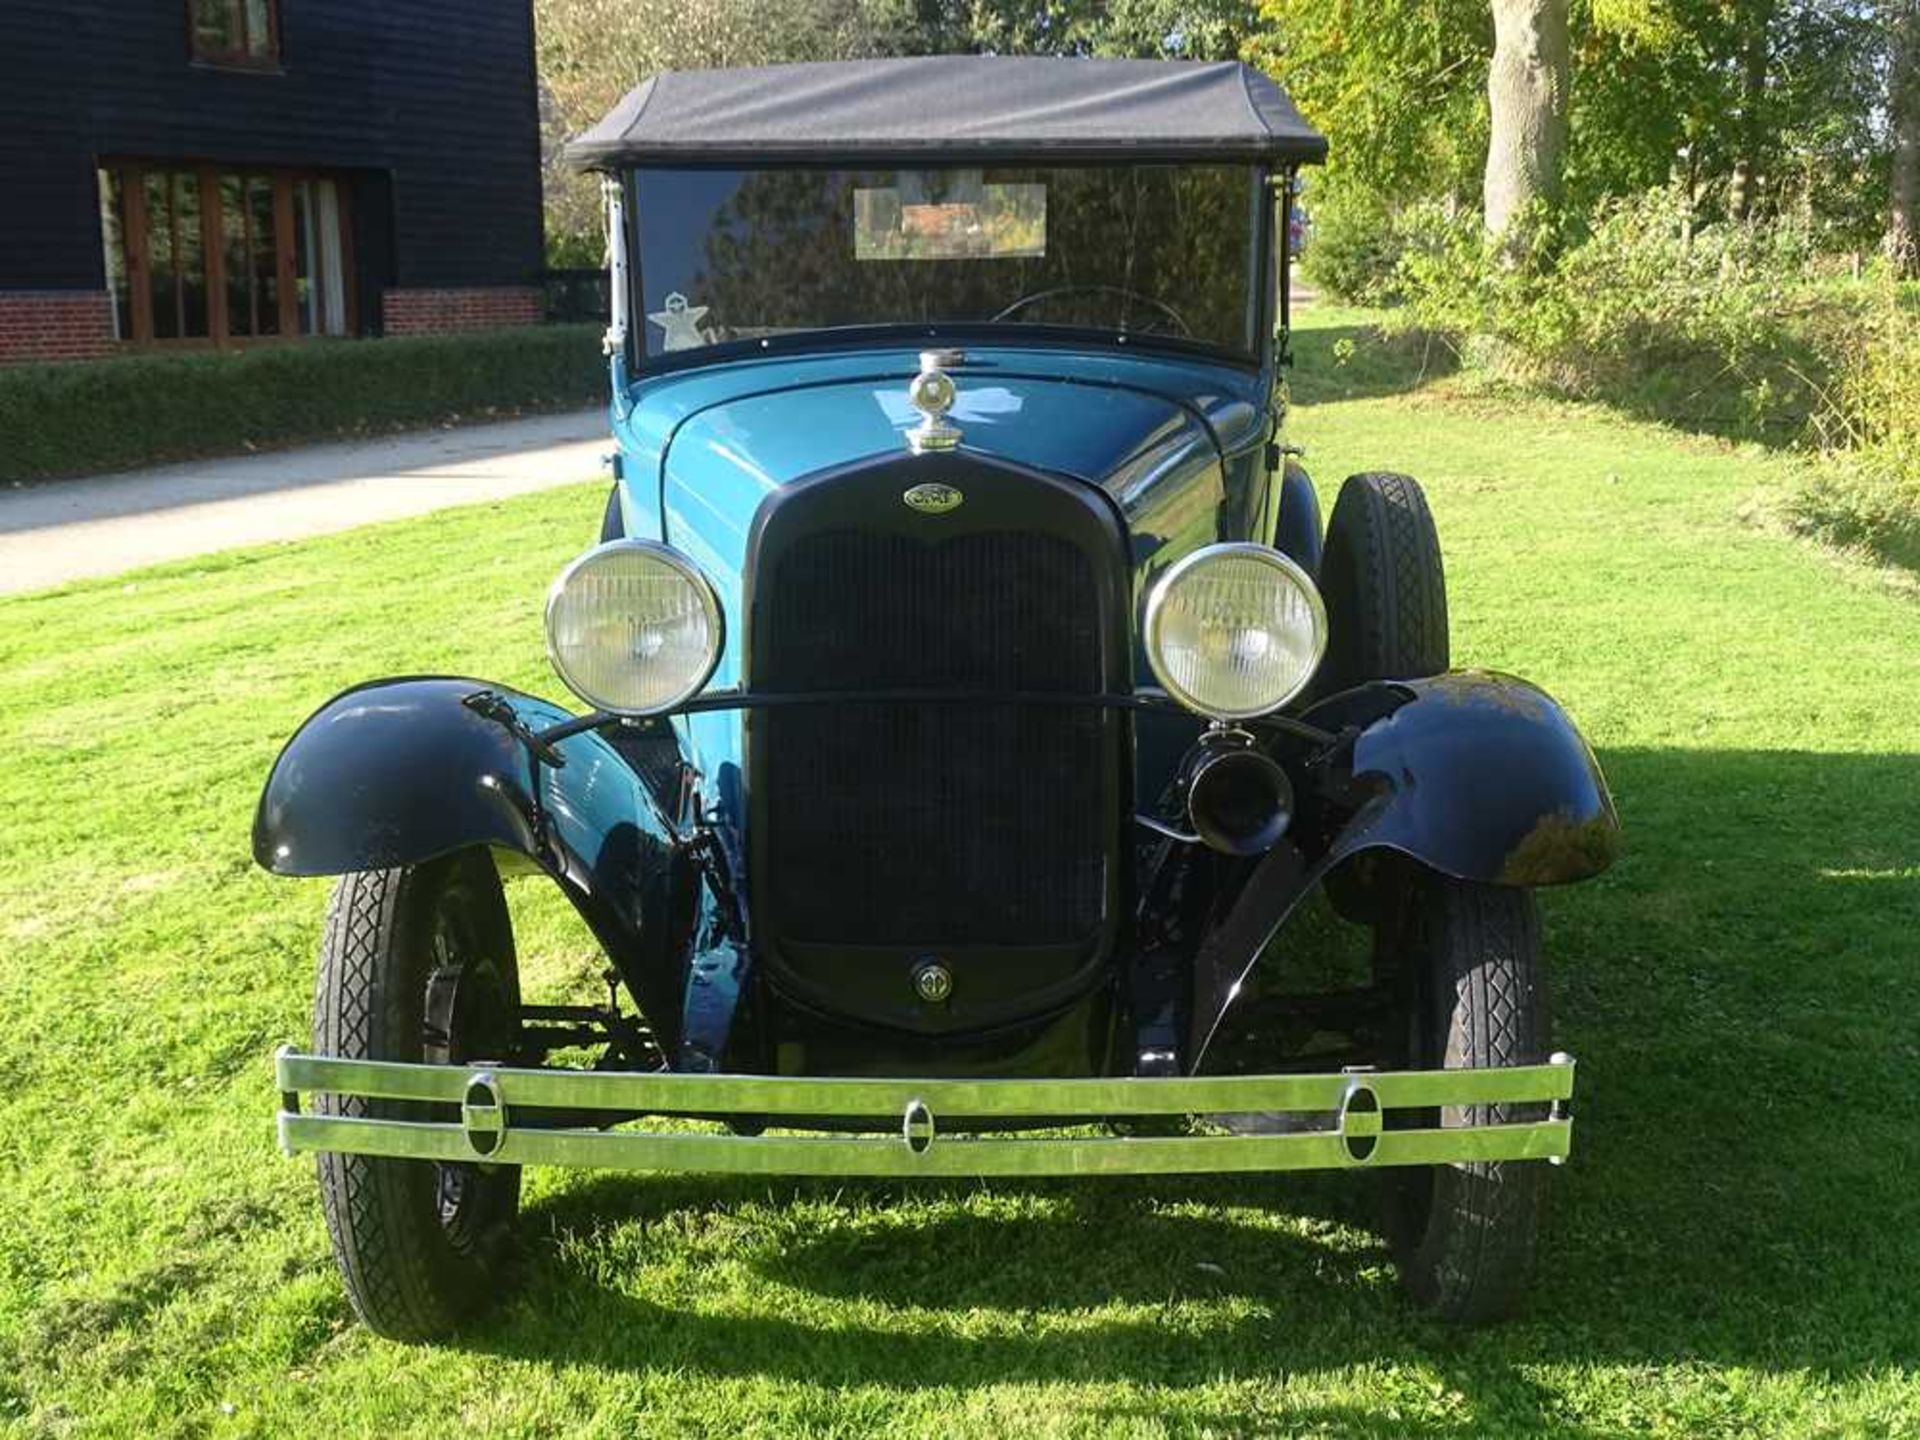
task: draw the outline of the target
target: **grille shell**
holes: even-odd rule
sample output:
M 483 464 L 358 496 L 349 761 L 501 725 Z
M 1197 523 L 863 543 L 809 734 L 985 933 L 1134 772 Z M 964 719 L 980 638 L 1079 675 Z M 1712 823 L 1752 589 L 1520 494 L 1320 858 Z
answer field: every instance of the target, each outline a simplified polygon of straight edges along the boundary
M 1089 487 L 965 455 L 883 460 L 807 481 L 770 501 L 756 524 L 750 561 L 748 681 L 757 692 L 836 693 L 835 701 L 754 711 L 749 718 L 751 896 L 757 939 L 783 985 L 818 1007 L 908 1029 L 939 1031 L 981 1026 L 1035 1012 L 1081 991 L 1111 953 L 1119 903 L 1128 749 L 1121 711 L 1043 701 L 1046 696 L 1085 696 L 1125 687 L 1127 646 L 1124 540 L 1103 496 Z M 926 1006 L 912 989 L 911 970 L 930 956 L 954 969 L 954 995 L 945 1006 Z M 936 517 L 904 505 L 903 491 L 934 479 L 964 493 L 961 509 Z M 936 702 L 858 699 L 861 694 L 935 691 L 964 698 Z

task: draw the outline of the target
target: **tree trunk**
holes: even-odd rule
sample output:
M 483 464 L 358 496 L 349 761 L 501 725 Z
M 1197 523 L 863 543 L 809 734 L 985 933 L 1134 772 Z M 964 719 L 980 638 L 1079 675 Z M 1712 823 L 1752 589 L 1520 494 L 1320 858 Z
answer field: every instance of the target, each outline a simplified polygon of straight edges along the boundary
M 1484 181 L 1485 223 L 1490 236 L 1505 237 L 1515 221 L 1536 201 L 1555 202 L 1559 196 L 1567 131 L 1570 55 L 1568 0 L 1492 0 L 1496 44 L 1487 82 L 1491 106 L 1491 136 Z
M 1765 92 L 1771 58 L 1771 31 L 1775 7 L 1772 0 L 1758 0 L 1743 7 L 1740 17 L 1746 30 L 1742 64 L 1740 146 L 1730 180 L 1727 203 L 1728 219 L 1737 222 L 1748 220 L 1755 208 L 1762 154 L 1768 139 L 1765 112 Z
M 1920 276 L 1920 0 L 1886 0 L 1893 53 L 1890 78 L 1890 109 L 1893 146 L 1886 253 L 1900 275 L 1908 277 Z

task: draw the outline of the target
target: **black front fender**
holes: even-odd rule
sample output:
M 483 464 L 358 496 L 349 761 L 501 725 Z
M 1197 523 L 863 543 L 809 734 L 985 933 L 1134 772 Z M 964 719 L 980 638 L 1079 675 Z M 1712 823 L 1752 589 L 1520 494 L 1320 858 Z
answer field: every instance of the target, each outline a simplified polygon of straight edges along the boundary
M 700 874 L 641 778 L 608 742 L 590 731 L 559 740 L 538 764 L 526 734 L 573 718 L 548 702 L 478 680 L 436 677 L 386 680 L 354 688 L 332 699 L 303 724 L 279 755 L 260 799 L 252 835 L 255 861 L 275 874 L 317 876 L 413 865 L 477 845 L 522 856 L 556 880 L 622 973 L 663 1043 L 673 1044 L 680 1005 L 677 980 Z
M 1219 922 L 1206 936 L 1194 956 L 1191 1065 L 1237 1067 L 1236 1044 L 1216 1045 L 1224 1020 L 1251 990 L 1252 971 L 1301 901 L 1348 859 L 1372 850 L 1395 851 L 1456 879 L 1526 887 L 1575 882 L 1605 870 L 1619 849 L 1619 824 L 1610 794 L 1592 752 L 1561 706 L 1528 682 L 1489 672 L 1456 672 L 1424 680 L 1374 683 L 1335 695 L 1306 711 L 1303 720 L 1332 732 L 1351 732 L 1350 772 L 1329 777 L 1352 792 L 1358 807 L 1313 851 L 1284 842 L 1250 871 Z M 1254 1069 L 1271 1062 L 1272 1056 L 1254 1056 Z
M 1468 671 L 1413 681 L 1370 684 L 1327 699 L 1302 718 L 1332 731 L 1355 725 L 1350 764 L 1356 782 L 1378 786 L 1381 802 L 1334 841 L 1342 856 L 1376 848 L 1400 852 L 1442 873 L 1464 880 L 1530 887 L 1579 881 L 1605 870 L 1618 853 L 1621 827 L 1598 761 L 1568 715 L 1551 697 L 1526 681 L 1492 672 Z

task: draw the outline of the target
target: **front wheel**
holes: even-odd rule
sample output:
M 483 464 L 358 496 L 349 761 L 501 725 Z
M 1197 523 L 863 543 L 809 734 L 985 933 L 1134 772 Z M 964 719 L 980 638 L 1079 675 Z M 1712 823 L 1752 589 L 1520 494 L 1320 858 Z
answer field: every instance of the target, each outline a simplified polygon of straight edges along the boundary
M 518 977 L 509 917 L 495 866 L 486 851 L 474 849 L 414 867 L 348 875 L 338 883 L 327 915 L 317 985 L 314 1038 L 317 1054 L 424 1064 L 510 1059 L 518 1024 Z M 334 1253 L 351 1305 L 370 1329 L 388 1338 L 418 1341 L 443 1335 L 491 1301 L 518 1206 L 521 1172 L 505 1167 L 323 1153 L 317 1158 L 322 1202 Z M 318 1099 L 319 1113 L 413 1120 L 435 1118 L 435 1106 L 327 1095 Z
M 1547 1059 L 1549 1020 L 1536 909 L 1531 892 L 1420 873 L 1410 878 L 1402 913 L 1387 935 L 1408 1003 L 1410 1063 L 1419 1068 L 1479 1068 L 1538 1064 Z M 1513 1314 L 1524 1298 L 1535 1264 L 1548 1173 L 1542 1161 L 1461 1163 L 1396 1174 L 1390 1228 L 1403 1283 L 1419 1305 L 1438 1320 L 1465 1325 L 1488 1323 Z M 1411 1124 L 1446 1128 L 1545 1119 L 1546 1105 L 1454 1106 L 1412 1117 Z

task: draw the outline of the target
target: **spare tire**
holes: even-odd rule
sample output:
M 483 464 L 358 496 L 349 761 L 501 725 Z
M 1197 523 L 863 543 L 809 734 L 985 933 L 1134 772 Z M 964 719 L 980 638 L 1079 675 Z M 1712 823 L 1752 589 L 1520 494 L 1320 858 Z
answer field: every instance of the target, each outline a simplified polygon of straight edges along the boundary
M 1316 689 L 1328 695 L 1371 680 L 1419 678 L 1444 672 L 1449 666 L 1448 618 L 1442 558 L 1436 528 L 1420 485 L 1410 476 L 1386 472 L 1354 474 L 1341 487 L 1329 524 L 1318 579 L 1328 614 L 1329 642 Z

